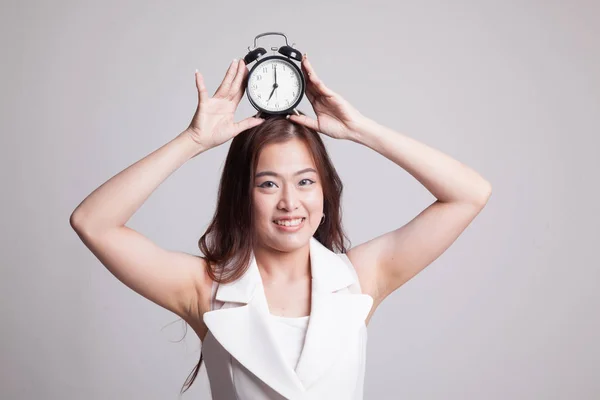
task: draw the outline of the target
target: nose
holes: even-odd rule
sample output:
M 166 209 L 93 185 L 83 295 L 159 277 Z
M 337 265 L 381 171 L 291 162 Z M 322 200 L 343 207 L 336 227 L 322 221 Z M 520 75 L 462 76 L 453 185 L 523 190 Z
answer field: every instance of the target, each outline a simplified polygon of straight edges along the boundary
M 298 208 L 298 203 L 299 203 L 297 194 L 295 189 L 293 185 L 289 184 L 290 185 L 284 185 L 284 188 L 281 192 L 281 197 L 278 205 L 280 209 L 284 209 L 288 211 L 292 211 Z

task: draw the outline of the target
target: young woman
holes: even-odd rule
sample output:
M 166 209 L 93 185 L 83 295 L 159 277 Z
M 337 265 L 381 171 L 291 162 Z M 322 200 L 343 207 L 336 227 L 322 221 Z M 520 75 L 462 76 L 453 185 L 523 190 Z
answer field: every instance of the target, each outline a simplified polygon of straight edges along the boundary
M 317 116 L 316 121 L 304 115 L 251 117 L 236 123 L 233 115 L 243 95 L 248 71 L 243 61 L 233 61 L 213 97 L 208 96 L 201 73 L 197 72 L 198 108 L 188 128 L 164 146 L 117 174 L 90 194 L 73 212 L 70 223 L 84 243 L 117 279 L 139 294 L 180 316 L 194 329 L 203 343 L 200 361 L 184 385 L 187 390 L 194 381 L 204 357 L 214 399 L 362 399 L 367 331 L 366 327 L 374 311 L 385 298 L 440 256 L 459 236 L 484 207 L 491 193 L 491 185 L 473 170 L 437 150 L 374 122 L 360 113 L 336 93 L 323 84 L 304 55 L 301 68 L 307 79 L 306 94 Z M 404 226 L 347 250 L 341 220 L 342 185 L 318 133 L 368 146 L 406 170 L 435 196 L 437 200 Z M 199 243 L 203 256 L 164 250 L 125 224 L 153 191 L 172 173 L 190 159 L 233 138 L 220 182 L 216 214 Z

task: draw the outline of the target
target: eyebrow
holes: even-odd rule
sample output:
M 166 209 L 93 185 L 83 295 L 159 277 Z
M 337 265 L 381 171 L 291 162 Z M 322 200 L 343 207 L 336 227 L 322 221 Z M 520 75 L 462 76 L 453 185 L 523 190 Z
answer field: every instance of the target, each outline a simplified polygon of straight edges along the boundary
M 275 172 L 271 171 L 264 171 L 260 172 L 255 175 L 255 179 L 264 176 L 268 176 L 281 177 L 280 175 Z M 317 172 L 315 169 L 311 168 L 306 168 L 295 173 L 294 176 L 302 174 L 308 172 Z

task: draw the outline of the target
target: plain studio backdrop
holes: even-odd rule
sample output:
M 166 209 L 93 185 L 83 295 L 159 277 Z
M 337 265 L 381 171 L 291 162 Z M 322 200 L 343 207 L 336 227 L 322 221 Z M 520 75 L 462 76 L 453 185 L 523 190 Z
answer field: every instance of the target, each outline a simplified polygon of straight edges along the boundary
M 598 241 L 598 142 L 600 106 L 600 2 L 564 1 L 275 2 L 19 1 L 2 1 L 0 23 L 2 47 L 0 129 L 2 188 L 0 306 L 0 399 L 174 399 L 199 356 L 200 344 L 195 332 L 173 314 L 138 295 L 109 274 L 68 225 L 70 213 L 95 187 L 164 144 L 186 128 L 196 108 L 195 68 L 202 72 L 212 96 L 232 59 L 243 57 L 259 32 L 283 31 L 298 50 L 306 53 L 323 81 L 368 117 L 442 151 L 475 169 L 494 186 L 488 205 L 449 250 L 384 301 L 370 323 L 364 399 L 600 399 L 598 375 L 600 324 Z M 344 223 L 353 246 L 404 225 L 436 199 L 407 172 L 366 146 L 322 136 L 345 185 L 343 201 Z M 214 212 L 218 181 L 230 141 L 191 160 L 169 177 L 127 224 L 165 248 L 199 254 L 197 242 Z M 209 399 L 205 367 L 184 399 Z M 236 114 L 238 121 L 256 112 L 244 96 Z M 258 39 L 263 47 L 283 45 L 282 36 Z M 315 117 L 307 98 L 299 109 Z

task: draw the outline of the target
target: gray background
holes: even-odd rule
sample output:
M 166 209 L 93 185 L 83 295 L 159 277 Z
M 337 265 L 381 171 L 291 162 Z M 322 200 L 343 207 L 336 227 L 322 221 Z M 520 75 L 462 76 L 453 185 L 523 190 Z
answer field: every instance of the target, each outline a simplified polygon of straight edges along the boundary
M 370 323 L 365 399 L 600 399 L 598 375 L 600 322 L 599 265 L 594 251 L 598 241 L 597 134 L 600 127 L 600 50 L 599 3 L 581 1 L 409 2 L 158 2 L 3 1 L 0 16 L 2 49 L 0 126 L 2 205 L 0 300 L 0 398 L 5 399 L 174 399 L 199 355 L 199 340 L 192 332 L 178 317 L 131 291 L 105 270 L 69 227 L 69 214 L 95 187 L 173 138 L 187 126 L 196 107 L 195 68 L 203 73 L 212 96 L 232 58 L 244 56 L 257 33 L 282 30 L 310 60 L 324 82 L 372 119 L 434 147 L 471 166 L 493 184 L 493 194 L 485 209 L 445 254 L 391 296 L 381 306 Z M 436 199 L 405 171 L 366 146 L 325 137 L 325 142 L 345 184 L 344 221 L 353 246 L 401 226 Z M 214 211 L 217 184 L 229 142 L 188 162 L 163 183 L 127 224 L 164 247 L 199 254 L 196 244 Z M 204 369 L 184 398 L 207 399 L 207 381 Z M 255 112 L 245 96 L 236 114 L 239 120 Z M 282 45 L 282 38 L 270 37 L 259 45 Z M 314 117 L 306 98 L 300 108 Z

